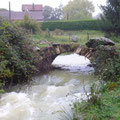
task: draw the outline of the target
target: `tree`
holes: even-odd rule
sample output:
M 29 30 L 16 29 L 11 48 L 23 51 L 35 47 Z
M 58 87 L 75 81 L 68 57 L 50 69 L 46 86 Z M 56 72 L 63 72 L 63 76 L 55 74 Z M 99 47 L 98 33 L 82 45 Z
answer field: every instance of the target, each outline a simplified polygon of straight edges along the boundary
M 107 2 L 106 6 L 101 6 L 101 8 L 103 12 L 103 14 L 101 14 L 101 29 L 107 33 L 107 34 L 111 35 L 111 33 L 115 33 L 113 34 L 118 36 L 119 34 L 120 36 L 120 0 L 107 0 Z
M 34 34 L 40 31 L 40 26 L 35 20 L 31 19 L 31 18 L 28 13 L 25 13 L 24 18 L 22 21 L 17 22 L 17 24 L 21 27 Z
M 92 3 L 93 2 L 91 2 L 87 0 L 72 0 L 74 1 L 70 1 L 63 9 L 64 19 L 68 19 L 66 20 L 71 19 L 69 20 L 74 19 L 85 19 L 92 18 L 92 14 L 94 11 L 94 7 Z
M 58 8 L 55 8 L 52 14 L 51 19 L 52 20 L 61 20 L 63 16 L 63 6 L 61 5 L 59 5 Z
M 44 6 L 43 11 L 43 13 L 44 21 L 48 21 L 51 20 L 51 16 L 53 11 L 53 8 L 49 6 Z
M 63 15 L 62 10 L 62 5 L 61 5 L 57 8 L 53 8 L 49 6 L 45 6 L 43 10 L 43 13 L 44 21 L 51 21 L 60 20 L 62 17 L 62 13 Z

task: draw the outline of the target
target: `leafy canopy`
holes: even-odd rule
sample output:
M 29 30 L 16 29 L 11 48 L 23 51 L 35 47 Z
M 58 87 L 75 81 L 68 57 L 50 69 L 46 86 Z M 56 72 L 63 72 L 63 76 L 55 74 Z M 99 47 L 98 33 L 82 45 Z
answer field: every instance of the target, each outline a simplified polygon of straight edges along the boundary
M 57 8 L 53 8 L 49 6 L 44 6 L 43 13 L 44 21 L 56 21 L 61 20 L 63 14 L 62 9 L 62 5 L 61 5 Z
M 87 0 L 72 0 L 74 1 L 70 1 L 63 9 L 64 17 L 64 19 L 70 20 L 77 19 L 85 19 L 92 18 L 92 14 L 94 11 L 94 7 L 92 3 L 93 2 L 91 2 Z
M 116 34 L 114 35 L 119 35 L 120 33 L 120 0 L 107 0 L 107 2 L 106 6 L 101 6 L 101 8 L 103 12 L 103 14 L 101 16 L 101 29 L 107 33 L 111 34 L 112 33 Z

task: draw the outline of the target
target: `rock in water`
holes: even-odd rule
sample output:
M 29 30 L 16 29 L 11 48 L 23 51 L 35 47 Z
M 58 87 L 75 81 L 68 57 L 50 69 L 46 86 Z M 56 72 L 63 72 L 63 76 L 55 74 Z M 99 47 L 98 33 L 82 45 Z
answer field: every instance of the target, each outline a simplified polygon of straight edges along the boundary
M 98 37 L 96 38 L 91 38 L 86 44 L 87 47 L 91 48 L 95 48 L 101 45 L 107 45 L 114 46 L 115 44 L 113 41 L 107 38 L 103 37 Z
M 78 36 L 76 35 L 72 35 L 72 42 L 78 42 Z

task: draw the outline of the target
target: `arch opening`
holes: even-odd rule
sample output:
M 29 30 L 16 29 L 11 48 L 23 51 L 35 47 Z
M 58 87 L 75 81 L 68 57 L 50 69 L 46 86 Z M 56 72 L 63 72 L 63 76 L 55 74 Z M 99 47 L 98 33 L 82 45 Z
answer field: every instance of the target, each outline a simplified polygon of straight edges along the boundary
M 57 69 L 69 70 L 73 72 L 79 72 L 77 71 L 84 72 L 90 72 L 92 71 L 93 73 L 94 69 L 95 68 L 91 67 L 91 63 L 89 59 L 86 57 L 75 53 L 71 53 L 69 54 L 62 54 L 58 55 L 54 60 L 53 59 L 52 66 Z

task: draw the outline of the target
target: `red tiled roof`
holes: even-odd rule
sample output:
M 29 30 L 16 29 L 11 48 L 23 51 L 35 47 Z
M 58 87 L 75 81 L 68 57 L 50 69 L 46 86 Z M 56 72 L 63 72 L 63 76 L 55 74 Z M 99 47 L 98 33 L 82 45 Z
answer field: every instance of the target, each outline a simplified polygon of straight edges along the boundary
M 25 10 L 32 11 L 42 11 L 43 10 L 43 6 L 40 4 L 23 4 L 22 7 L 22 11 L 27 11 Z

